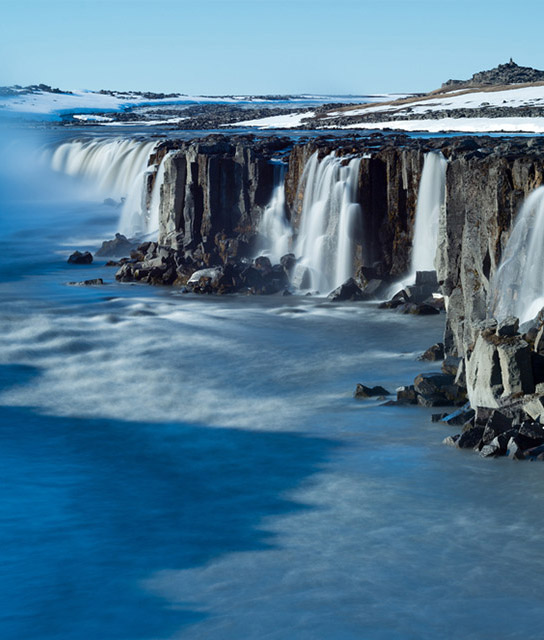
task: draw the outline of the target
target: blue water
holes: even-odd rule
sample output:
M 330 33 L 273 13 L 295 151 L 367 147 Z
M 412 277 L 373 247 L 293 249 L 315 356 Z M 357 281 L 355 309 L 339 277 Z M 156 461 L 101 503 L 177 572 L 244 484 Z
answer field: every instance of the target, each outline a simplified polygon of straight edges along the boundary
M 442 446 L 441 440 L 452 431 L 429 421 L 432 411 L 414 407 L 385 407 L 378 401 L 355 401 L 351 395 L 357 381 L 393 389 L 429 367 L 415 358 L 441 336 L 444 317 L 409 318 L 362 303 L 338 305 L 316 298 L 191 297 L 166 288 L 116 284 L 112 270 L 99 261 L 83 268 L 66 264 L 66 256 L 75 248 L 92 248 L 115 229 L 117 210 L 82 198 L 76 185 L 28 163 L 28 149 L 47 140 L 20 140 L 22 157 L 12 154 L 1 179 L 0 308 L 0 494 L 0 638 L 8 640 L 154 640 L 161 639 L 277 640 L 536 639 L 542 637 L 538 622 L 544 611 L 540 575 L 544 560 L 541 538 L 543 499 L 542 464 L 483 459 Z M 103 276 L 105 287 L 71 287 L 66 282 Z

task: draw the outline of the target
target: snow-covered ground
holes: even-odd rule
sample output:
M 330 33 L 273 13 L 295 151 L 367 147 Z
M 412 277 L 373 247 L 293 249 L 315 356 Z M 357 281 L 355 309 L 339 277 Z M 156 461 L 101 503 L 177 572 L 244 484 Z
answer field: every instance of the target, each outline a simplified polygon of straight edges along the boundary
M 288 96 L 277 100 L 245 95 L 229 96 L 208 96 L 179 94 L 175 97 L 156 99 L 145 98 L 142 94 L 127 92 L 117 92 L 106 94 L 85 90 L 76 90 L 69 93 L 56 93 L 44 91 L 35 91 L 31 93 L 22 91 L 14 95 L 0 96 L 0 112 L 38 116 L 43 116 L 47 119 L 62 114 L 73 113 L 77 119 L 84 121 L 84 113 L 97 112 L 105 113 L 122 111 L 130 107 L 150 105 L 154 106 L 204 104 L 249 104 L 293 107 L 332 103 L 372 103 L 404 97 L 406 94 L 390 94 L 347 96 L 308 95 Z M 96 123 L 107 122 L 94 117 Z
M 451 132 L 474 133 L 492 133 L 496 132 L 517 133 L 544 133 L 544 117 L 499 117 L 497 118 L 450 118 L 403 120 L 358 123 L 336 127 L 330 126 L 331 129 L 367 129 L 371 130 L 380 129 L 394 129 L 415 132 L 428 132 L 432 133 Z
M 292 128 L 296 128 L 300 126 L 305 119 L 314 117 L 315 112 L 306 112 L 302 113 L 295 113 L 283 115 L 279 115 L 256 119 L 237 122 L 224 126 L 235 127 L 255 127 L 259 129 Z
M 436 111 L 488 107 L 511 107 L 534 106 L 544 106 L 544 85 L 532 86 L 493 91 L 493 90 L 484 91 L 464 92 L 457 90 L 438 96 L 415 99 L 401 104 L 376 105 L 369 107 L 362 107 L 329 112 L 329 117 L 348 116 L 356 116 L 386 112 L 406 112 L 409 108 L 411 113 L 424 113 L 428 111 Z

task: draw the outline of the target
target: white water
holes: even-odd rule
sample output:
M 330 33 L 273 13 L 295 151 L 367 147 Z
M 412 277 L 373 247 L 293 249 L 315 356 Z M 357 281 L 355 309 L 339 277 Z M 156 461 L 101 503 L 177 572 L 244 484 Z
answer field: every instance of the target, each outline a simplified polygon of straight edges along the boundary
M 283 164 L 279 166 L 277 185 L 274 190 L 271 200 L 264 212 L 258 228 L 258 232 L 262 240 L 263 249 L 258 254 L 268 256 L 273 264 L 279 263 L 281 257 L 290 251 L 290 246 L 293 233 L 286 215 L 285 200 L 285 191 L 283 178 L 285 173 Z
M 544 187 L 539 187 L 529 195 L 519 211 L 512 233 L 506 245 L 503 257 L 491 284 L 490 301 L 491 314 L 499 320 L 512 315 L 518 317 L 522 323 L 534 318 L 544 305 Z
M 428 152 L 425 157 L 418 193 L 412 253 L 411 270 L 414 275 L 418 271 L 428 271 L 436 269 L 434 265 L 438 239 L 439 214 L 445 202 L 445 185 L 447 161 L 440 152 Z
M 307 268 L 310 273 L 310 288 L 323 292 L 329 291 L 338 286 L 353 274 L 353 263 L 356 246 L 356 235 L 360 228 L 362 214 L 360 205 L 356 202 L 359 170 L 361 158 L 352 158 L 346 166 L 342 164 L 344 160 L 332 153 L 319 161 L 317 151 L 309 160 L 304 170 L 299 189 L 304 188 L 303 205 L 295 254 L 302 257 L 297 269 Z
M 0 453 L 0 513 L 3 538 L 0 547 L 0 639 L 5 640 L 88 640 L 93 639 L 266 640 L 540 640 L 544 600 L 541 587 L 543 486 L 541 466 L 460 453 L 440 444 L 450 428 L 430 422 L 431 409 L 354 400 L 352 394 L 356 381 L 393 388 L 410 382 L 422 367 L 416 356 L 442 335 L 443 318 L 396 315 L 368 304 L 336 305 L 311 297 L 181 296 L 175 289 L 123 285 L 104 264 L 69 266 L 61 252 L 67 234 L 94 235 L 101 207 L 78 205 L 79 217 L 65 195 L 71 186 L 63 175 L 41 176 L 24 159 L 20 167 L 0 166 L 0 218 L 4 232 L 0 240 L 0 403 L 2 434 Z M 65 282 L 100 276 L 108 283 L 106 287 L 66 287 Z
M 56 171 L 80 178 L 89 189 L 90 193 L 95 197 L 123 200 L 118 227 L 119 232 L 129 237 L 149 234 L 158 230 L 158 197 L 152 197 L 150 211 L 147 207 L 146 198 L 147 191 L 146 186 L 147 175 L 155 168 L 148 165 L 150 156 L 158 142 L 116 138 L 108 139 L 69 141 L 58 146 L 50 156 L 51 167 Z M 162 180 L 157 179 L 158 189 Z
M 430 271 L 435 270 L 435 260 L 438 243 L 438 233 L 440 213 L 445 205 L 445 185 L 447 161 L 440 152 L 429 152 L 425 156 L 418 192 L 415 220 L 410 271 L 403 279 L 392 286 L 388 292 L 388 298 L 406 287 L 414 284 L 417 271 Z

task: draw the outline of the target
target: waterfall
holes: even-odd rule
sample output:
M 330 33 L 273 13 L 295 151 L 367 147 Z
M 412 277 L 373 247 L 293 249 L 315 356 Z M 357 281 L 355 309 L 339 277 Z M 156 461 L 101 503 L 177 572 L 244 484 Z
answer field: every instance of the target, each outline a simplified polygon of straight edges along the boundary
M 435 269 L 434 263 L 438 241 L 439 214 L 445 202 L 445 182 L 447 161 L 440 152 L 430 152 L 425 155 L 424 163 L 418 193 L 412 250 L 411 269 L 412 278 L 417 271 L 430 271 Z
M 518 317 L 522 323 L 534 318 L 544 305 L 544 187 L 540 186 L 527 197 L 518 214 L 510 237 L 505 248 L 503 256 L 491 284 L 490 295 L 490 310 L 492 315 L 499 320 L 512 315 Z
M 299 232 L 295 252 L 301 259 L 297 268 L 301 270 L 307 268 L 310 274 L 310 288 L 324 292 L 335 288 L 352 275 L 356 244 L 356 239 L 360 232 L 361 222 L 361 209 L 357 201 L 357 194 L 360 158 L 352 158 L 347 165 L 343 164 L 344 160 L 333 152 L 319 161 L 317 151 L 312 156 L 305 167 L 299 188 L 304 187 L 304 193 Z
M 53 169 L 71 176 L 77 177 L 90 186 L 92 195 L 104 198 L 111 198 L 123 201 L 119 223 L 118 231 L 128 236 L 147 234 L 158 230 L 158 195 L 153 203 L 152 194 L 150 211 L 147 205 L 147 180 L 149 175 L 156 168 L 148 165 L 150 156 L 158 142 L 116 138 L 97 140 L 78 140 L 62 143 L 47 156 Z M 160 181 L 158 175 L 155 184 L 160 191 Z
M 258 227 L 258 231 L 260 238 L 261 249 L 258 254 L 268 256 L 273 264 L 279 263 L 281 257 L 289 252 L 292 235 L 292 230 L 286 216 L 284 178 L 285 172 L 285 165 L 277 163 L 274 168 L 275 170 L 275 186 L 270 203 L 266 207 Z

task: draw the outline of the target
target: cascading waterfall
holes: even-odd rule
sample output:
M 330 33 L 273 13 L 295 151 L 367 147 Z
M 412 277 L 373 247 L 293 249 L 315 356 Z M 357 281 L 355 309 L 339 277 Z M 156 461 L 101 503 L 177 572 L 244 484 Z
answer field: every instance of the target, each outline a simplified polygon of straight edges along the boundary
M 418 192 L 412 246 L 412 253 L 409 273 L 389 289 L 386 297 L 391 297 L 406 287 L 414 284 L 417 271 L 432 271 L 436 269 L 434 264 L 438 243 L 438 233 L 440 213 L 445 204 L 445 193 L 447 161 L 440 152 L 429 152 L 425 156 Z
M 445 185 L 447 161 L 440 152 L 429 152 L 425 156 L 418 194 L 412 251 L 411 272 L 413 278 L 417 271 L 430 271 L 435 269 L 434 264 L 438 241 L 439 214 L 445 202 Z
M 258 228 L 258 232 L 261 240 L 261 249 L 258 255 L 263 255 L 268 256 L 273 264 L 279 263 L 281 257 L 289 252 L 291 240 L 293 233 L 286 215 L 284 179 L 285 171 L 285 164 L 281 163 L 275 164 L 275 186 L 272 197 L 264 212 Z
M 151 207 L 147 208 L 147 176 L 156 168 L 148 165 L 150 156 L 157 145 L 157 141 L 147 141 L 115 138 L 117 139 L 74 141 L 62 143 L 49 155 L 51 167 L 55 170 L 81 179 L 91 186 L 93 194 L 123 201 L 118 231 L 128 236 L 150 234 L 158 229 L 158 204 L 159 196 L 151 197 Z M 154 186 L 160 191 L 161 176 L 157 175 Z
M 356 238 L 360 231 L 362 212 L 357 200 L 358 179 L 361 158 L 352 158 L 347 165 L 343 165 L 344 159 L 336 156 L 333 151 L 320 162 L 316 151 L 305 166 L 301 182 L 304 187 L 304 195 L 300 226 L 295 252 L 301 259 L 297 268 L 301 273 L 306 267 L 310 275 L 310 288 L 325 292 L 338 286 L 353 274 L 353 266 L 356 244 Z
M 491 284 L 490 295 L 490 314 L 499 320 L 511 316 L 517 316 L 522 323 L 534 318 L 544 305 L 544 187 L 538 187 L 527 197 L 518 214 L 510 237 L 507 243 L 502 259 Z

